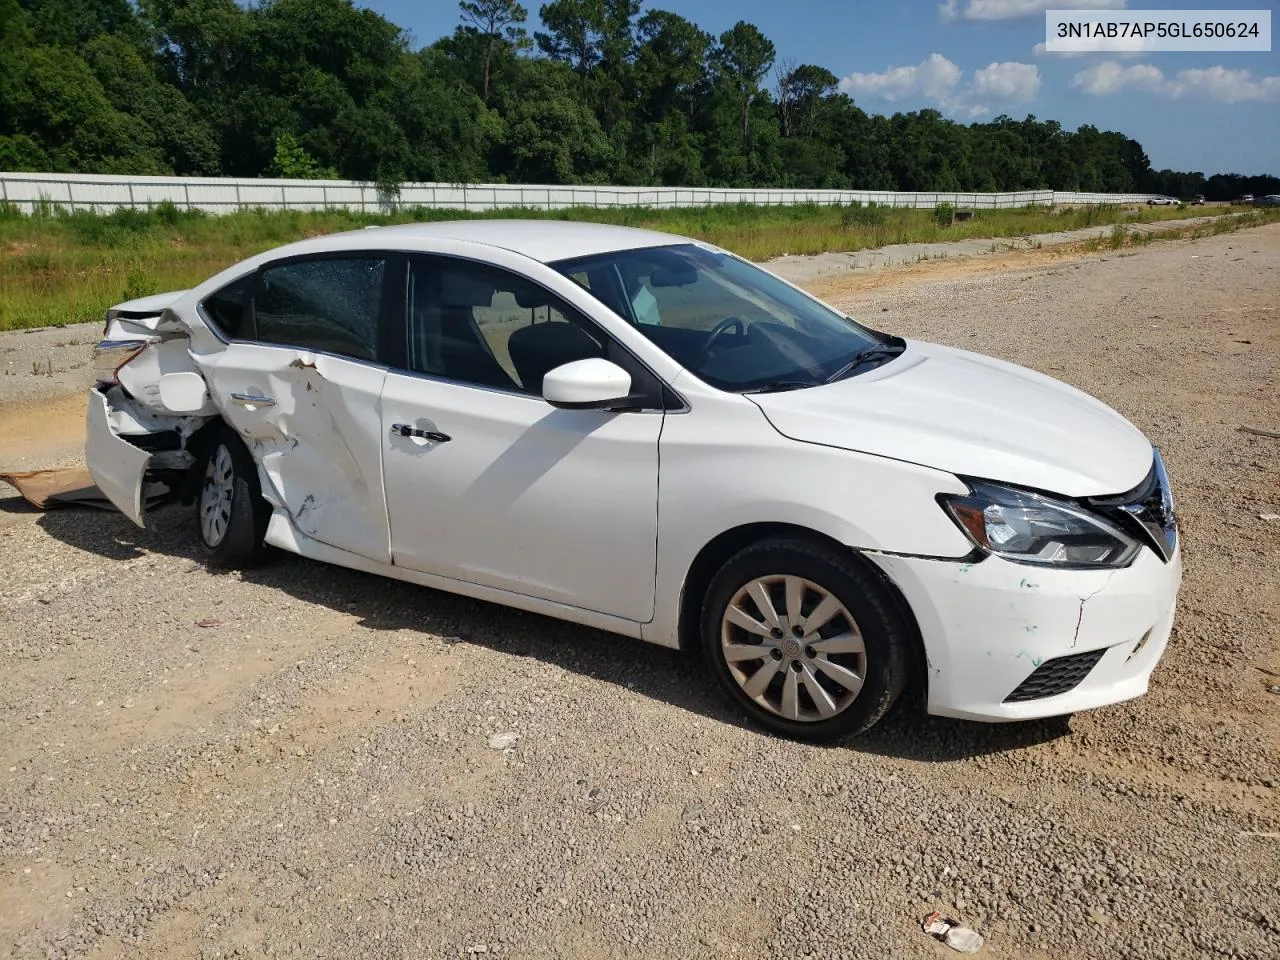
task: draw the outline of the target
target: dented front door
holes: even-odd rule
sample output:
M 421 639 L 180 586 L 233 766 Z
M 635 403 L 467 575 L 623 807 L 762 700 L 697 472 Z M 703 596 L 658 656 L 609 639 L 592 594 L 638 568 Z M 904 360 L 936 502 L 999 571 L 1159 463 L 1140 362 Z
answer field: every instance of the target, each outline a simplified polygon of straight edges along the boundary
M 233 342 L 206 360 L 203 368 L 224 418 L 240 433 L 259 465 L 264 497 L 286 511 L 299 532 L 316 540 L 384 563 L 391 561 L 381 462 L 381 425 L 378 405 L 387 370 L 376 364 L 298 348 L 247 342 Z

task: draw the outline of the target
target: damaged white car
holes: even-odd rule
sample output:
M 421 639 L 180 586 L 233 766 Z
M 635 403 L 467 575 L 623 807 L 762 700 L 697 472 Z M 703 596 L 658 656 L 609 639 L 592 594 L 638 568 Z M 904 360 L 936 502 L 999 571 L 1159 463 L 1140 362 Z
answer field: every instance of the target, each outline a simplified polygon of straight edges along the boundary
M 1181 561 L 1169 483 L 1158 451 L 1122 416 L 1066 384 L 1005 362 L 873 331 L 725 250 L 665 234 L 600 225 L 502 220 L 370 229 L 293 244 L 238 264 L 189 291 L 131 302 L 109 310 L 88 417 L 87 463 L 102 491 L 139 525 L 151 494 L 166 492 L 196 504 L 198 538 L 213 564 L 252 565 L 270 546 L 675 647 L 700 648 L 718 685 L 749 716 L 786 735 L 817 739 L 858 732 L 878 721 L 910 681 L 923 684 L 930 713 L 984 720 L 1011 720 L 1067 713 L 1140 696 L 1171 632 Z

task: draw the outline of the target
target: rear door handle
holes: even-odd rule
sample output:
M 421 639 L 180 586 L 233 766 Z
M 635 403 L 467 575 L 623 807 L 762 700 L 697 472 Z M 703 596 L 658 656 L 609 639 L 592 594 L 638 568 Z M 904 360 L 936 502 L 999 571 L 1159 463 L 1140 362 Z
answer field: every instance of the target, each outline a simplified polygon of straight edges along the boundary
M 445 443 L 453 439 L 449 435 L 433 430 L 425 430 L 414 427 L 408 424 L 397 423 L 391 426 L 390 433 L 394 436 L 425 439 L 437 443 Z
M 274 398 L 257 394 L 233 393 L 230 395 L 233 402 L 243 406 L 262 406 L 267 407 L 276 405 L 276 401 Z

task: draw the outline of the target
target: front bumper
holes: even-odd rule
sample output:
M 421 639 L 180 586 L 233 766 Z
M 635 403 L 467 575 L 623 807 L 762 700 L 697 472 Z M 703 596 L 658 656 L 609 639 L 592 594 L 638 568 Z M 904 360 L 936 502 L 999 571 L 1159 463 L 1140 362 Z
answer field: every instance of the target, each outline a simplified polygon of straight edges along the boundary
M 1149 547 L 1126 569 L 1094 571 L 1042 569 L 989 556 L 974 564 L 883 555 L 869 555 L 901 589 L 921 629 L 927 660 L 929 713 L 985 721 L 1013 721 L 1065 714 L 1115 703 L 1141 696 L 1170 636 L 1181 573 L 1180 549 L 1166 565 Z

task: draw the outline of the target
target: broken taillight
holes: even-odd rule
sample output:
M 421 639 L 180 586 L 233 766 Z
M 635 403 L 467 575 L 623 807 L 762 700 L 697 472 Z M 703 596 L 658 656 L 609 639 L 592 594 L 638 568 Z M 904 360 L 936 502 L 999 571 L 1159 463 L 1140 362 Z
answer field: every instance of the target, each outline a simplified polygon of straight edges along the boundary
M 101 385 L 114 385 L 118 383 L 118 371 L 136 357 L 149 345 L 147 340 L 102 340 L 94 348 L 94 359 L 96 382 Z

